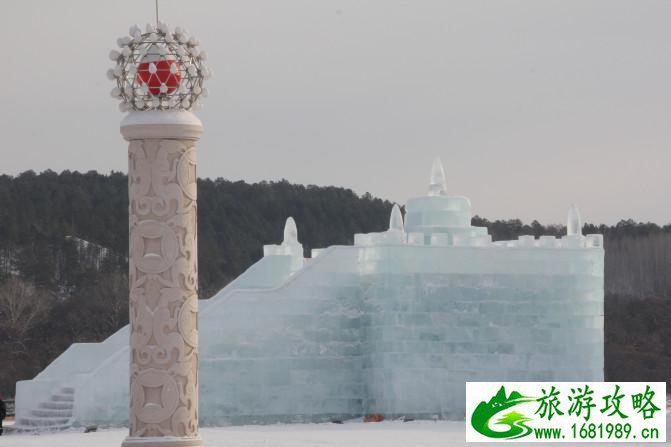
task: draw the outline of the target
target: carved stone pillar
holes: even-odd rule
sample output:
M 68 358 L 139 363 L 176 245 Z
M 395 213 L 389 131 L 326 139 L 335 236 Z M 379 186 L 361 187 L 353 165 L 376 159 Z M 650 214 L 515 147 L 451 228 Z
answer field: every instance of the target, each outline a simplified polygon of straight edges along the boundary
M 186 111 L 133 111 L 122 122 L 121 133 L 129 143 L 129 270 L 130 292 L 130 430 L 123 447 L 203 446 L 198 434 L 198 341 L 197 320 L 198 300 L 196 142 L 202 132 L 202 125 L 196 116 Z

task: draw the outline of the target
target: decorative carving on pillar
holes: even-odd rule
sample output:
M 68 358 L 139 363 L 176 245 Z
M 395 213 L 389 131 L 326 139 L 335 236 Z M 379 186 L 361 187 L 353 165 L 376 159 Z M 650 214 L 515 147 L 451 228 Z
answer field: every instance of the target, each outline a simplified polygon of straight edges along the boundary
M 130 437 L 198 437 L 198 380 L 197 369 L 198 355 L 197 306 L 198 293 L 197 242 L 196 151 L 194 140 L 160 139 L 131 140 L 129 147 L 130 287 L 131 349 L 130 381 L 131 386 Z

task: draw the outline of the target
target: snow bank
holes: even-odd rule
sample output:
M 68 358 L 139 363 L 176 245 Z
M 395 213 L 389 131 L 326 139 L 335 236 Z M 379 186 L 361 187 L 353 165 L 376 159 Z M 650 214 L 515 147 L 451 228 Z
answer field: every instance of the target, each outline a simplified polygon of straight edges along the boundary
M 349 422 L 341 425 L 335 424 L 300 424 L 228 427 L 222 428 L 203 428 L 199 431 L 207 447 L 258 447 L 271 445 L 275 447 L 299 447 L 328 446 L 367 447 L 372 446 L 397 447 L 420 446 L 426 447 L 465 446 L 464 422 L 444 422 L 417 421 L 408 423 L 398 422 L 367 423 Z M 94 445 L 98 447 L 119 447 L 127 433 L 127 429 L 115 429 L 85 434 L 73 431 L 39 435 L 12 435 L 0 438 L 0 444 L 15 447 L 70 447 L 86 445 Z M 528 446 L 531 444 L 506 443 L 510 446 Z M 671 426 L 671 413 L 667 414 L 667 427 Z M 653 445 L 671 445 L 671 436 L 667 435 L 667 443 Z M 476 446 L 500 446 L 501 444 L 478 444 Z M 642 446 L 651 444 L 622 444 L 628 446 Z M 581 444 L 552 444 L 556 445 L 577 446 Z M 598 443 L 591 446 L 609 445 Z

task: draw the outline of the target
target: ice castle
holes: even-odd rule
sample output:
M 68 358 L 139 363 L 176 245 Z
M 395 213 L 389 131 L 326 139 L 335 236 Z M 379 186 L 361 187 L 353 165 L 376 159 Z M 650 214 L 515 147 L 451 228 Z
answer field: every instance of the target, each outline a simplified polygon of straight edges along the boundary
M 486 228 L 471 226 L 471 203 L 466 197 L 448 196 L 442 164 L 434 162 L 428 195 L 407 201 L 405 219 L 397 205 L 393 208 L 387 232 L 354 235 L 354 245 L 316 249 L 305 259 L 294 219 L 287 219 L 282 244 L 263 247 L 265 256 L 212 298 L 200 301 L 200 420 L 203 425 L 335 420 L 375 413 L 393 417 L 460 419 L 465 415 L 465 381 L 603 381 L 603 341 L 604 253 L 601 234 L 583 236 L 577 208 L 570 208 L 566 236 L 521 236 L 517 240 L 493 242 Z M 34 379 L 16 383 L 17 426 L 119 425 L 128 423 L 128 327 L 124 327 L 102 343 L 75 343 Z

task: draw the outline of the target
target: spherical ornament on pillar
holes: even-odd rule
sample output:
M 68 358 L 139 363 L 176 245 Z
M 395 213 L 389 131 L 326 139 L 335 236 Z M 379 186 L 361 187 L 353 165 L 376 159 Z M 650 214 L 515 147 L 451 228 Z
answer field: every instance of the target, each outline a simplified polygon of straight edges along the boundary
M 205 90 L 202 85 L 211 72 L 204 62 L 208 55 L 198 49 L 199 41 L 179 27 L 173 29 L 165 23 L 159 23 L 158 27 L 148 23 L 144 34 L 136 24 L 129 31 L 131 35 L 118 38 L 117 43 L 121 51 L 114 50 L 110 51 L 110 59 L 116 62 L 116 66 L 107 72 L 107 77 L 116 82 L 119 94 L 113 96 L 120 99 L 128 110 L 190 110 Z

